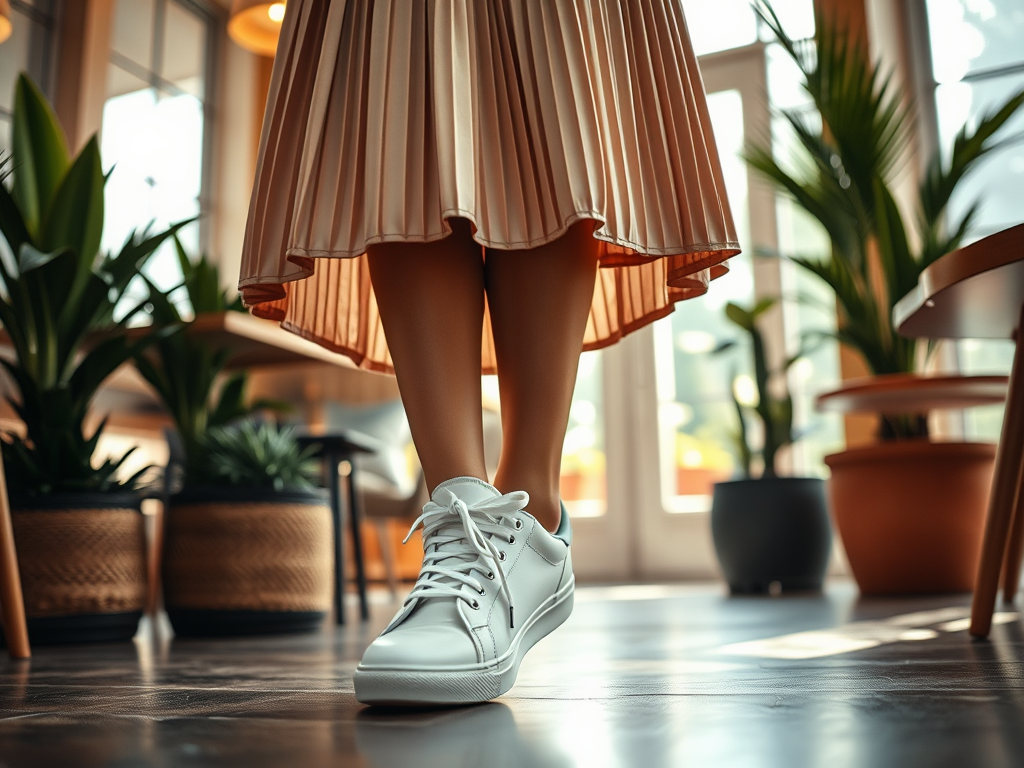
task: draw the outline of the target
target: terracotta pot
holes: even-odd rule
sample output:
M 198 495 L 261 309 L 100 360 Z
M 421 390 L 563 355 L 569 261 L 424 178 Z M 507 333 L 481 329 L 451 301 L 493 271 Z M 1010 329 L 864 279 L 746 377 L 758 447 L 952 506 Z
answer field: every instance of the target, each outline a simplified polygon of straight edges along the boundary
M 238 635 L 314 631 L 323 623 L 331 606 L 333 563 L 331 512 L 324 491 L 275 492 L 262 489 L 195 489 L 171 497 L 164 541 L 163 580 L 165 606 L 175 633 L 185 636 Z
M 852 570 L 862 594 L 962 592 L 973 590 L 994 466 L 995 444 L 907 441 L 872 445 L 825 457 L 832 474 L 828 486 L 832 513 Z

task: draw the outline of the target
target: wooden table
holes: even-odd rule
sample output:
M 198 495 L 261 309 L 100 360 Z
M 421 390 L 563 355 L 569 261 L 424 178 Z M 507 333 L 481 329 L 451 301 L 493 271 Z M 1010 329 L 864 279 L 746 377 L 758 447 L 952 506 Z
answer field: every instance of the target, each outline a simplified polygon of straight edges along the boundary
M 1016 339 L 1016 349 L 1008 386 L 1009 393 L 997 453 L 994 478 L 973 602 L 970 633 L 977 637 L 988 637 L 1001 573 L 1004 601 L 1012 601 L 1016 595 L 1024 551 L 1024 494 L 1021 487 L 1024 470 L 1024 332 L 1024 225 L 1019 225 L 990 236 L 944 256 L 922 271 L 917 288 L 897 303 L 892 318 L 899 334 L 910 337 Z

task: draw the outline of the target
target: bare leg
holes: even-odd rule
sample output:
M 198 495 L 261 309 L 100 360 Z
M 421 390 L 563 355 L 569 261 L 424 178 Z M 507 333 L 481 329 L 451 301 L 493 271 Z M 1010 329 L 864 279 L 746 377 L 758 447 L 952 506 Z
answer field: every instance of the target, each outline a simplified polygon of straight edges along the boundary
M 503 429 L 503 446 L 495 484 L 503 493 L 525 489 L 531 497 L 528 509 L 548 530 L 555 530 L 560 519 L 559 498 L 560 459 L 582 343 L 595 286 L 598 243 L 592 234 L 597 222 L 584 220 L 571 227 L 560 239 L 536 248 L 511 251 L 487 249 L 485 261 L 486 287 L 498 369 Z
M 483 448 L 480 374 L 484 297 L 484 271 L 481 247 L 472 240 L 469 220 L 458 218 L 448 220 L 454 232 L 442 240 L 429 243 L 383 243 L 369 247 L 368 260 L 373 285 L 405 408 L 429 490 L 451 477 L 466 476 L 487 480 Z

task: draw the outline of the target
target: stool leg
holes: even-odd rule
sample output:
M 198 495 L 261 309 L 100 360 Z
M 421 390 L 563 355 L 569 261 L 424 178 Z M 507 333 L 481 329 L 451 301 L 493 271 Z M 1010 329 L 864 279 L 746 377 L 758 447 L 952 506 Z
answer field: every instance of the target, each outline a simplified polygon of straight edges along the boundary
M 27 630 L 23 598 L 17 559 L 10 511 L 2 459 L 0 457 L 0 609 L 9 653 L 12 658 L 30 658 L 31 654 Z
M 360 614 L 363 621 L 369 618 L 366 575 L 363 555 L 361 521 L 361 514 L 356 483 L 356 467 L 355 462 L 350 460 L 351 471 L 348 476 L 349 510 L 353 557 L 355 562 L 357 585 L 360 603 Z
M 1024 349 L 1024 333 L 1018 333 L 1016 351 L 1009 381 L 1008 398 L 997 452 L 992 489 L 972 605 L 970 635 L 981 638 L 988 637 L 1010 531 L 1012 527 L 1024 450 Z
M 323 465 L 325 476 L 325 483 L 329 490 L 333 525 L 335 572 L 335 580 L 334 599 L 336 624 L 341 625 L 345 624 L 344 599 L 344 586 L 345 582 L 343 536 L 343 524 L 341 504 L 339 466 L 341 457 L 336 453 L 330 452 L 323 455 Z

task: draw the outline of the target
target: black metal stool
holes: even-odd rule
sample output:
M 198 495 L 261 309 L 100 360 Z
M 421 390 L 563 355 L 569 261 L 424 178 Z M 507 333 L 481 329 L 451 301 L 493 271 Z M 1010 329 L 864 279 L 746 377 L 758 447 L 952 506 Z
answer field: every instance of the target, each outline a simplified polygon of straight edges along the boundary
M 348 504 L 348 513 L 360 606 L 360 614 L 362 621 L 369 618 L 366 580 L 361 531 L 361 513 L 356 481 L 357 468 L 354 459 L 358 453 L 376 453 L 380 448 L 379 440 L 354 430 L 343 430 L 321 435 L 302 435 L 297 438 L 301 446 L 317 445 L 319 450 L 313 455 L 323 461 L 325 483 L 329 490 L 334 532 L 335 574 L 335 607 L 337 624 L 345 624 L 344 595 L 345 577 L 344 573 L 343 520 L 339 471 L 342 462 L 348 462 L 351 469 L 347 476 Z

